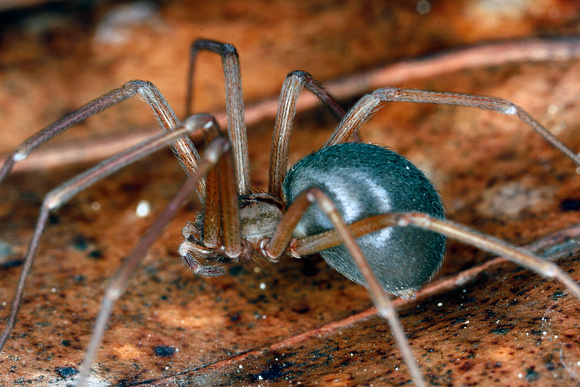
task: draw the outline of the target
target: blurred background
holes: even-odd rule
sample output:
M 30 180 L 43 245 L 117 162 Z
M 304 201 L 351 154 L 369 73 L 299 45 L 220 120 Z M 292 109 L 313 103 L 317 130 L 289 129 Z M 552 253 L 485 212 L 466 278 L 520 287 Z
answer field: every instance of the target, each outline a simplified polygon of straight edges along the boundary
M 198 37 L 233 43 L 240 54 L 245 100 L 250 102 L 278 94 L 287 72 L 298 69 L 307 71 L 323 82 L 403 59 L 480 43 L 522 38 L 575 35 L 580 33 L 580 4 L 574 1 L 556 0 L 519 0 L 506 2 L 494 0 L 384 1 L 243 1 L 204 0 L 200 1 L 2 1 L 0 5 L 0 116 L 2 120 L 0 154 L 14 149 L 24 138 L 66 113 L 131 79 L 149 80 L 159 88 L 179 115 L 183 115 L 186 72 L 190 43 Z M 201 60 L 196 80 L 196 111 L 216 111 L 223 107 L 222 75 L 218 57 Z M 131 130 L 152 122 L 145 109 L 133 111 L 135 104 L 118 108 L 114 114 L 101 117 L 88 124 L 90 129 L 72 131 L 71 136 Z

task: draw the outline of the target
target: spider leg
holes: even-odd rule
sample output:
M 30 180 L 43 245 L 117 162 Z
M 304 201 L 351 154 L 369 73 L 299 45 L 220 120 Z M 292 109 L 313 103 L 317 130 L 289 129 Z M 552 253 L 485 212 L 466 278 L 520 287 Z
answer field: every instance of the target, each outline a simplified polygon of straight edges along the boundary
M 572 36 L 562 38 L 537 38 L 520 41 L 494 43 L 465 47 L 418 58 L 412 58 L 382 66 L 372 70 L 368 70 L 326 83 L 325 87 L 336 97 L 342 100 L 348 99 L 387 85 L 402 84 L 418 78 L 427 78 L 464 69 L 485 66 L 495 66 L 515 62 L 562 61 L 580 57 L 580 41 Z M 89 161 L 97 159 L 103 159 L 124 150 L 123 142 L 138 138 L 147 138 L 148 129 L 135 134 L 126 134 L 121 142 L 116 136 L 113 140 L 105 138 L 97 142 L 91 141 L 92 152 L 79 152 L 77 148 L 70 147 L 46 148 L 35 153 L 33 158 L 27 159 L 28 163 L 20 165 L 27 169 L 46 168 L 47 164 L 57 165 L 75 162 L 81 160 Z M 245 110 L 246 124 L 258 122 L 270 117 L 275 117 L 279 96 L 254 103 Z M 304 98 L 297 104 L 297 111 L 303 111 L 316 106 L 315 99 Z M 220 123 L 222 114 L 216 114 Z
M 240 257 L 242 250 L 242 245 L 240 231 L 240 226 L 238 202 L 238 194 L 236 188 L 236 176 L 234 168 L 234 160 L 231 152 L 226 152 L 219 160 L 216 168 L 219 168 L 219 177 L 223 235 L 225 247 L 225 255 L 231 258 L 236 258 Z
M 129 279 L 145 256 L 150 247 L 158 238 L 184 202 L 195 189 L 199 181 L 207 172 L 211 168 L 222 159 L 224 154 L 231 154 L 229 141 L 224 138 L 218 138 L 207 147 L 195 173 L 189 176 L 185 182 L 163 211 L 149 228 L 112 278 L 107 286 L 86 355 L 82 365 L 77 385 L 84 385 L 101 342 L 115 302 L 124 292 L 128 284 Z
M 221 222 L 221 216 L 219 184 L 219 176 L 217 168 L 211 168 L 205 177 L 206 185 L 204 203 L 203 201 L 204 221 L 204 228 L 203 232 L 204 246 L 213 249 L 219 245 L 219 233 Z M 216 130 L 205 131 L 204 136 L 206 144 L 210 143 L 219 136 L 219 132 Z
M 353 223 L 348 226 L 356 238 L 387 227 L 396 226 L 414 226 L 433 231 L 506 258 L 515 263 L 531 270 L 542 276 L 555 279 L 563 284 L 573 294 L 580 300 L 580 286 L 557 265 L 549 260 L 541 258 L 529 252 L 529 250 L 516 247 L 500 239 L 484 234 L 452 221 L 438 219 L 423 213 L 390 213 L 370 217 Z M 298 240 L 293 244 L 292 254 L 307 255 L 315 253 L 343 243 L 342 235 L 334 229 L 326 232 Z
M 472 107 L 496 112 L 509 115 L 515 115 L 534 130 L 548 142 L 567 156 L 578 166 L 580 166 L 580 157 L 573 151 L 565 145 L 555 136 L 545 128 L 523 109 L 509 101 L 497 98 L 456 93 L 447 93 L 408 89 L 394 88 L 381 88 L 363 96 L 342 120 L 331 136 L 326 145 L 329 146 L 346 142 L 351 135 L 357 132 L 360 128 L 375 112 L 381 102 L 391 102 L 398 101 Z
M 576 224 L 547 235 L 535 241 L 520 247 L 519 248 L 530 252 L 537 256 L 550 261 L 556 261 L 562 258 L 578 254 L 580 251 L 578 247 L 578 239 L 580 236 L 580 224 Z M 463 286 L 475 280 L 479 274 L 492 267 L 509 260 L 507 258 L 495 256 L 496 257 L 446 278 L 434 281 L 426 285 L 415 293 L 415 300 L 417 300 L 452 290 L 459 286 Z
M 297 101 L 300 94 L 304 87 L 305 87 L 323 102 L 339 120 L 346 114 L 344 110 L 332 95 L 309 74 L 303 71 L 292 71 L 286 78 L 281 91 L 272 142 L 272 152 L 270 160 L 269 177 L 269 193 L 277 197 L 283 197 L 282 192 L 282 183 L 286 174 L 288 159 L 291 132 L 296 110 Z
M 212 249 L 225 245 L 224 254 L 231 258 L 238 258 L 242 250 L 242 244 L 241 240 L 238 201 L 238 187 L 237 182 L 238 178 L 235 173 L 234 160 L 232 152 L 227 152 L 217 163 L 216 167 L 210 169 L 206 177 L 206 194 L 204 206 L 204 219 L 203 246 Z M 218 125 L 204 132 L 206 143 L 210 144 L 220 136 Z M 223 229 L 224 243 L 220 242 L 220 233 Z M 189 266 L 195 271 L 195 265 Z
M 0 171 L 0 184 L 16 163 L 25 159 L 31 152 L 44 143 L 73 126 L 92 116 L 97 114 L 136 95 L 148 104 L 159 125 L 166 131 L 172 130 L 179 124 L 179 120 L 161 93 L 152 83 L 139 80 L 134 80 L 126 83 L 121 87 L 113 90 L 97 98 L 59 120 L 49 125 L 25 141 L 6 159 Z M 199 156 L 189 137 L 184 137 L 176 140 L 171 146 L 187 174 L 194 173 L 199 161 Z M 201 198 L 203 190 L 203 182 L 199 184 L 198 193 Z
M 354 239 L 386 227 L 397 226 L 415 226 L 436 232 L 499 255 L 531 270 L 542 276 L 556 279 L 580 300 L 580 285 L 553 262 L 534 255 L 526 250 L 511 245 L 497 238 L 476 231 L 452 221 L 441 220 L 422 213 L 393 213 L 374 216 L 346 226 L 330 199 L 319 190 L 312 188 L 303 192 L 289 207 L 270 241 L 264 243 L 263 254 L 272 259 L 278 258 L 285 251 L 293 256 L 309 255 L 344 243 L 365 279 L 370 293 L 378 311 L 389 323 L 411 373 L 414 382 L 419 385 L 423 382 L 422 378 L 394 309 L 392 302 L 381 286 L 363 254 Z M 316 235 L 293 241 L 292 233 L 306 210 L 315 200 L 332 221 L 335 229 Z
M 249 159 L 242 87 L 240 65 L 237 51 L 233 45 L 209 40 L 201 39 L 195 41 L 191 47 L 190 62 L 188 71 L 186 105 L 186 116 L 190 116 L 193 96 L 193 79 L 195 67 L 195 61 L 200 50 L 204 50 L 219 54 L 221 56 L 225 82 L 226 110 L 228 135 L 232 144 L 238 181 L 237 191 L 241 194 L 248 194 L 250 190 L 250 182 Z
M 204 215 L 204 246 L 209 248 L 223 245 L 225 248 L 224 254 L 230 258 L 238 258 L 242 251 L 242 245 L 240 231 L 239 209 L 238 204 L 237 178 L 234 164 L 233 147 L 231 152 L 227 152 L 220 158 L 215 167 L 211 169 L 210 173 L 216 175 L 215 179 L 208 181 L 208 195 L 212 195 L 216 204 L 214 207 L 208 208 L 206 205 Z M 223 232 L 223 242 L 219 242 L 220 228 Z M 214 220 L 212 223 L 205 223 L 206 216 Z M 209 237 L 212 244 L 206 243 L 206 235 Z
M 343 243 L 356 263 L 368 286 L 370 295 L 380 315 L 387 320 L 403 357 L 409 369 L 413 382 L 418 386 L 424 386 L 425 383 L 409 344 L 391 299 L 383 288 L 355 240 L 355 236 L 350 227 L 346 225 L 331 199 L 318 188 L 309 188 L 300 194 L 288 208 L 270 241 L 264 244 L 262 251 L 264 255 L 272 259 L 278 258 L 292 239 L 292 233 L 306 210 L 312 203 L 316 202 L 331 221 L 340 240 L 338 244 Z M 299 251 L 292 249 L 291 254 Z
M 31 242 L 28 247 L 11 310 L 6 327 L 0 337 L 0 350 L 1 350 L 14 326 L 16 321 L 16 317 L 22 301 L 26 280 L 32 266 L 35 255 L 50 212 L 57 209 L 81 191 L 97 181 L 111 174 L 129 164 L 140 159 L 186 135 L 196 131 L 216 125 L 212 116 L 207 114 L 199 114 L 189 118 L 175 129 L 150 139 L 106 160 L 94 167 L 55 188 L 46 195 L 43 202 Z

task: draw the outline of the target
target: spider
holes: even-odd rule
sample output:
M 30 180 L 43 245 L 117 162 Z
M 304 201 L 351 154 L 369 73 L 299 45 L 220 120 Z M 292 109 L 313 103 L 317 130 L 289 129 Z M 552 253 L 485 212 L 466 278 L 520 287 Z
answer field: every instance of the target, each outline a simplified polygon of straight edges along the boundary
M 282 88 L 274 133 L 267 194 L 252 191 L 249 185 L 249 165 L 238 55 L 233 45 L 199 39 L 192 46 L 188 101 L 191 107 L 191 87 L 197 53 L 203 49 L 222 56 L 226 85 L 227 137 L 222 136 L 214 118 L 208 114 L 191 115 L 181 123 L 155 86 L 145 81 L 132 81 L 98 98 L 44 129 L 21 145 L 5 163 L 0 172 L 0 183 L 15 164 L 44 142 L 85 119 L 136 95 L 147 102 L 165 132 L 105 161 L 58 187 L 46 195 L 25 260 L 9 320 L 0 341 L 0 347 L 4 345 L 15 323 L 28 275 L 50 212 L 58 208 L 84 188 L 125 166 L 167 145 L 171 146 L 189 178 L 129 255 L 108 286 L 78 382 L 84 384 L 105 331 L 114 303 L 125 290 L 129 278 L 154 242 L 188 196 L 196 190 L 203 208 L 183 229 L 184 240 L 178 252 L 194 274 L 205 277 L 223 275 L 223 268 L 210 262 L 246 261 L 258 257 L 275 263 L 284 255 L 297 258 L 319 252 L 329 265 L 353 281 L 367 287 L 379 312 L 388 322 L 415 384 L 424 385 L 423 376 L 416 362 L 388 294 L 409 298 L 434 276 L 442 263 L 446 237 L 453 238 L 503 256 L 544 276 L 558 279 L 575 297 L 580 297 L 580 286 L 557 266 L 522 249 L 445 219 L 442 203 L 434 186 L 411 162 L 384 147 L 351 141 L 382 101 L 399 101 L 475 107 L 518 117 L 580 166 L 580 158 L 518 106 L 500 99 L 472 95 L 392 88 L 378 89 L 360 99 L 346 114 L 331 95 L 307 73 L 298 70 L 289 74 Z M 323 149 L 307 156 L 287 170 L 289 142 L 298 98 L 304 87 L 315 94 L 341 121 Z M 187 135 L 203 131 L 207 145 L 201 158 Z

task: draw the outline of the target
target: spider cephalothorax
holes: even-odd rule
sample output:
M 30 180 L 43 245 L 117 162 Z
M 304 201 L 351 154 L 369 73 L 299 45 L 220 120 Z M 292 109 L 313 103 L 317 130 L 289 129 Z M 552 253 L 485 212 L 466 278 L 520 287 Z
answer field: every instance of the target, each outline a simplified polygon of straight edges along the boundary
M 230 257 L 226 256 L 225 245 L 209 246 L 204 242 L 203 234 L 205 221 L 205 208 L 198 212 L 195 217 L 195 222 L 188 221 L 182 231 L 184 240 L 179 249 L 179 253 L 195 274 L 207 277 L 221 275 L 225 273 L 219 266 L 203 265 L 198 260 L 206 260 L 215 262 L 240 261 L 247 261 L 258 258 L 266 258 L 263 253 L 263 248 L 273 234 L 283 215 L 283 204 L 273 196 L 266 193 L 254 193 L 252 194 L 238 196 L 240 233 L 242 249 L 238 256 Z M 273 258 L 268 260 L 275 261 Z

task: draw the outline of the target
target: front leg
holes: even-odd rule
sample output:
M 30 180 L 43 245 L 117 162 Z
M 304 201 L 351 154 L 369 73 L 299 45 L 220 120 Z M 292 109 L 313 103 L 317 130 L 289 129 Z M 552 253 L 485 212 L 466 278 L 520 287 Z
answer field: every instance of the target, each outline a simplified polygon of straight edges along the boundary
M 183 260 L 195 274 L 204 277 L 213 277 L 225 274 L 225 272 L 221 266 L 202 265 L 199 260 L 208 258 L 220 254 L 214 249 L 206 248 L 201 241 L 201 238 L 197 228 L 194 222 L 188 221 L 184 227 L 182 232 L 184 239 L 178 250 L 179 255 L 181 256 Z

